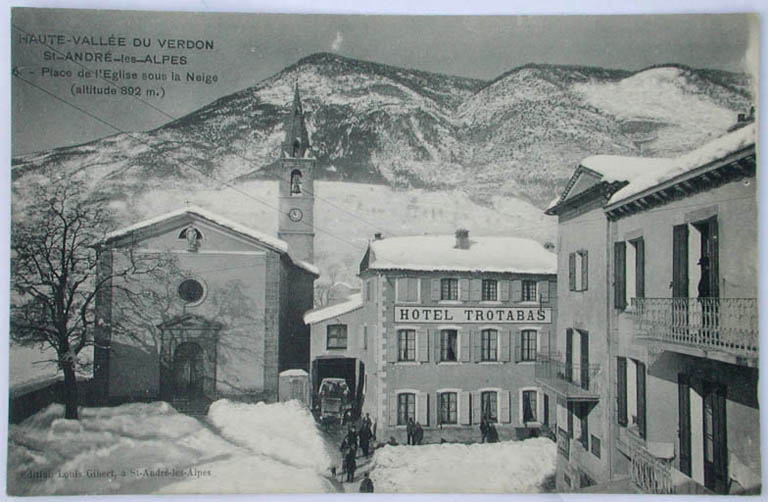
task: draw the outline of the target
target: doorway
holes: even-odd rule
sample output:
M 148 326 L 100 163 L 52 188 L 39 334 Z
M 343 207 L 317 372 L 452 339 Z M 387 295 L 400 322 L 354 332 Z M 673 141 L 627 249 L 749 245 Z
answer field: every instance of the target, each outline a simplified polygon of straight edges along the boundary
M 191 342 L 186 342 L 181 344 L 176 348 L 173 361 L 173 365 L 174 399 L 179 399 L 189 401 L 196 401 L 204 398 L 204 380 L 205 375 L 203 351 L 201 347 L 197 343 Z

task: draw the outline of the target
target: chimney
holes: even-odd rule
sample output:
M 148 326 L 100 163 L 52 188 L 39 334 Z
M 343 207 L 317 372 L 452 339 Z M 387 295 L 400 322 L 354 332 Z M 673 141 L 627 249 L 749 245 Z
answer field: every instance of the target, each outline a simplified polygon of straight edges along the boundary
M 380 232 L 376 232 L 374 235 L 374 239 L 375 241 L 382 240 L 383 238 L 383 234 Z
M 470 249 L 469 231 L 465 229 L 457 229 L 455 233 L 456 241 L 455 249 Z

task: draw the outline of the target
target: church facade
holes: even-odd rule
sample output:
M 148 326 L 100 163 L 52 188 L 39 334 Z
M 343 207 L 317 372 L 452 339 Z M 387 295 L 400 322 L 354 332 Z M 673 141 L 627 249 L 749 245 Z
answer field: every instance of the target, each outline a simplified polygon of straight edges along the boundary
M 213 400 L 225 397 L 239 400 L 272 402 L 278 399 L 279 372 L 292 369 L 309 370 L 309 333 L 301 318 L 313 305 L 313 283 L 320 273 L 313 265 L 313 180 L 314 160 L 308 156 L 308 141 L 297 87 L 280 165 L 278 239 L 197 207 L 186 207 L 110 233 L 101 244 L 107 251 L 99 269 L 99 279 L 106 282 L 97 299 L 97 328 L 95 336 L 94 379 L 100 399 L 106 403 L 144 400 L 165 400 L 182 410 L 203 411 Z M 140 273 L 121 274 L 135 263 Z

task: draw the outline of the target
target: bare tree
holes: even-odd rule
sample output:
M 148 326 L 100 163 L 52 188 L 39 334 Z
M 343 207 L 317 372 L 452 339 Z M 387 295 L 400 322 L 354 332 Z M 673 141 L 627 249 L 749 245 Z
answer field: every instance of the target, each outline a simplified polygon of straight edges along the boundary
M 94 303 L 98 293 L 115 276 L 144 273 L 158 266 L 157 262 L 150 263 L 132 256 L 127 265 L 106 275 L 97 277 L 97 268 L 103 253 L 109 252 L 96 244 L 103 240 L 113 221 L 104 200 L 89 198 L 87 188 L 84 184 L 49 170 L 50 181 L 30 189 L 28 201 L 24 208 L 15 208 L 11 239 L 11 339 L 20 344 L 50 346 L 56 353 L 58 366 L 64 377 L 65 418 L 78 419 L 78 390 L 76 378 L 76 368 L 79 353 L 93 342 L 92 330 L 95 322 Z

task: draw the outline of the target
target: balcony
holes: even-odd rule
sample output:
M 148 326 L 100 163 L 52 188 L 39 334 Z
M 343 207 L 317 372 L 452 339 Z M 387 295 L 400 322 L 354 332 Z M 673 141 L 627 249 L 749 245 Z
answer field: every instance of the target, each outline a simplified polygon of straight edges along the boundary
M 649 494 L 673 494 L 712 495 L 711 491 L 673 467 L 674 453 L 666 458 L 657 456 L 650 452 L 641 441 L 630 441 L 628 445 L 630 454 L 631 466 L 631 478 L 634 484 L 643 492 Z
M 632 298 L 632 304 L 636 341 L 648 344 L 659 344 L 661 349 L 684 353 L 698 357 L 705 357 L 748 366 L 756 366 L 759 351 L 757 299 L 753 298 Z
M 600 397 L 599 390 L 599 382 L 597 377 L 599 370 L 599 365 L 594 364 L 586 365 L 567 363 L 556 355 L 551 357 L 539 355 L 535 367 L 535 378 L 542 385 L 547 387 L 557 394 L 571 401 L 598 401 Z

